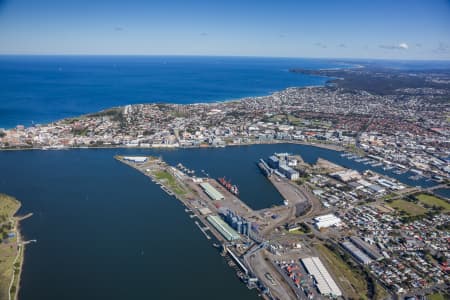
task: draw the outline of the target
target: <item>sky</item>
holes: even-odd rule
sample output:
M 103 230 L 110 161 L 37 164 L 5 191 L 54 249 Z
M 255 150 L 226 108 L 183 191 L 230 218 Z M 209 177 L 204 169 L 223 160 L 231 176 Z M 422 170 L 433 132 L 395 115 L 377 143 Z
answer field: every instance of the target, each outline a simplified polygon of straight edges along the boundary
M 222 1 L 206 0 L 166 0 L 162 1 L 140 0 L 0 0 L 0 54 L 38 54 L 149 55 L 209 55 L 287 57 L 402 59 L 439 60 L 450 60 L 450 0 L 381 0 L 373 1 L 357 0 L 334 1 L 318 0 L 313 1 L 289 0 L 226 0 Z

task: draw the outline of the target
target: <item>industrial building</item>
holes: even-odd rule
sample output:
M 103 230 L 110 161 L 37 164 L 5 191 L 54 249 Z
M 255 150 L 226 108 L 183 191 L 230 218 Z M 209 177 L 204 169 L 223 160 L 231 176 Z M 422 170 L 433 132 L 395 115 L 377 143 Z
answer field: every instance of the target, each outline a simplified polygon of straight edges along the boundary
M 351 242 L 349 241 L 344 241 L 346 242 L 342 242 L 341 244 L 343 247 L 345 249 L 356 259 L 361 263 L 365 265 L 370 264 L 372 261 L 367 255 L 358 248 Z
M 209 197 L 213 200 L 223 200 L 224 198 L 225 197 L 210 184 L 207 182 L 203 182 L 199 184 L 201 185 L 200 186 Z
M 298 180 L 299 178 L 299 173 L 290 167 L 289 165 L 289 161 L 286 161 L 287 156 L 288 154 L 286 153 L 284 154 L 279 154 L 277 155 L 281 157 L 280 158 L 275 155 L 270 156 L 268 159 L 268 164 L 271 168 L 276 170 L 280 173 L 287 178 L 291 180 Z M 296 164 L 296 159 L 294 164 L 293 161 L 290 165 L 297 165 Z
M 298 223 L 294 223 L 296 224 L 290 224 L 286 225 L 286 230 L 287 228 L 288 232 L 291 232 L 299 230 L 302 228 L 300 224 Z
M 341 291 L 335 282 L 322 263 L 318 257 L 309 257 L 301 259 L 301 260 L 307 272 L 313 276 L 315 281 L 316 286 L 320 294 L 325 296 L 338 297 L 343 296 Z
M 313 219 L 315 224 L 316 228 L 320 230 L 320 229 L 329 227 L 334 226 L 339 226 L 342 224 L 342 220 L 338 217 L 333 214 L 329 214 L 325 215 L 316 217 Z
M 239 233 L 248 236 L 251 229 L 251 223 L 245 219 L 240 216 L 236 214 L 232 211 L 228 209 L 224 214 L 225 221 L 234 229 Z
M 217 215 L 211 215 L 207 217 L 207 219 L 213 226 L 216 230 L 220 232 L 225 239 L 229 241 L 234 241 L 240 239 L 240 235 L 233 229 L 227 224 Z
M 131 161 L 137 163 L 142 163 L 147 161 L 148 159 L 147 157 L 139 156 L 124 156 L 123 159 L 127 161 Z
M 355 236 L 351 236 L 353 237 L 350 237 L 351 242 L 354 244 L 364 252 L 370 257 L 375 260 L 380 260 L 384 258 L 380 253 L 371 247 L 365 242 L 360 238 Z
M 286 165 L 282 164 L 281 163 L 278 170 L 289 179 L 292 180 L 298 180 L 299 178 L 299 173 L 290 167 Z
M 276 156 L 272 155 L 273 156 L 270 156 L 268 160 L 268 164 L 271 168 L 276 169 L 278 169 L 279 165 L 279 160 Z
M 361 179 L 361 176 L 359 172 L 355 170 L 343 170 L 345 171 L 334 172 L 336 173 L 332 173 L 329 175 L 341 181 L 346 183 L 347 182 L 359 180 Z
M 387 188 L 394 190 L 400 190 L 404 188 L 404 186 L 400 184 L 395 183 L 389 180 L 382 178 L 377 180 L 378 184 L 379 184 Z

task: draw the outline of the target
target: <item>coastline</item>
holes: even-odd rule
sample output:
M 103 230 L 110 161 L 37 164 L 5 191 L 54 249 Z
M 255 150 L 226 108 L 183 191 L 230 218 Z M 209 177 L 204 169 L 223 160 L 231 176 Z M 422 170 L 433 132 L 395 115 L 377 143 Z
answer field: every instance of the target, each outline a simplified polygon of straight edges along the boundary
M 27 242 L 23 240 L 23 237 L 20 228 L 20 222 L 33 214 L 30 213 L 23 216 L 15 216 L 22 206 L 21 202 L 11 196 L 0 194 L 2 202 L 3 202 L 2 206 L 3 214 L 9 210 L 9 221 L 12 227 L 8 232 L 14 236 L 8 238 L 7 242 L 2 242 L 2 246 L 11 249 L 8 251 L 14 251 L 12 245 L 15 244 L 17 253 L 12 261 L 9 259 L 13 259 L 7 251 L 3 252 L 4 258 L 2 268 L 6 274 L 10 274 L 11 278 L 5 279 L 6 285 L 2 287 L 3 291 L 1 291 L 2 295 L 4 296 L 8 295 L 6 299 L 11 300 L 17 300 L 19 294 L 24 261 L 24 254 Z M 14 205 L 13 211 L 11 211 L 11 205 Z
M 34 214 L 30 213 L 27 214 L 23 216 L 19 216 L 15 217 L 16 221 L 16 232 L 20 247 L 20 251 L 19 260 L 20 266 L 18 269 L 18 274 L 14 273 L 14 277 L 18 278 L 17 279 L 15 283 L 16 288 L 15 295 L 11 300 L 18 300 L 19 298 L 20 289 L 21 285 L 21 278 L 24 266 L 25 258 L 25 254 L 26 246 L 29 242 L 24 241 L 22 233 L 21 234 L 20 222 L 32 216 Z
M 61 120 L 74 118 L 81 116 L 116 107 L 123 107 L 127 105 L 149 104 L 182 105 L 212 104 L 233 102 L 248 98 L 256 98 L 269 96 L 277 92 L 292 88 L 299 88 L 322 87 L 327 86 L 328 82 L 334 78 L 328 76 L 309 74 L 305 74 L 310 80 L 296 79 L 295 75 L 290 70 L 294 68 L 302 67 L 308 70 L 320 71 L 329 70 L 350 69 L 360 67 L 351 62 L 346 62 L 339 58 L 327 60 L 308 58 L 288 58 L 292 60 L 285 62 L 282 57 L 279 67 L 272 67 L 267 74 L 271 76 L 269 81 L 264 77 L 264 85 L 248 90 L 240 88 L 226 93 L 217 93 L 210 96 L 201 94 L 197 96 L 186 96 L 181 99 L 175 95 L 165 97 L 151 91 L 143 98 L 137 102 L 133 102 L 134 97 L 127 94 L 122 96 L 124 101 L 115 102 L 101 101 L 105 105 L 86 107 L 86 112 L 80 109 L 73 111 L 73 115 L 68 109 L 66 113 L 60 114 L 56 113 L 54 119 L 51 115 L 45 116 L 43 120 L 33 119 L 38 116 L 29 115 L 21 117 L 20 115 L 8 121 L 4 125 L 0 124 L 0 128 L 11 129 L 20 124 L 29 127 L 35 124 L 50 124 Z M 291 80 L 282 80 L 283 84 L 279 83 L 278 74 L 292 74 L 282 76 L 290 76 Z M 265 68 L 254 68 L 250 70 L 259 73 L 267 71 Z M 235 59 L 235 57 L 218 57 L 229 59 Z M 178 88 L 191 88 L 191 86 L 181 86 Z M 247 57 L 250 59 L 260 59 L 257 57 Z M 235 70 L 231 68 L 231 71 L 239 72 L 239 69 Z M 272 57 L 276 61 L 281 58 Z M 114 95 L 104 97 L 114 98 Z M 202 58 L 194 56 L 193 59 Z M 219 85 L 217 90 L 222 90 Z M 312 65 L 309 61 L 313 61 Z M 273 80 L 274 84 L 270 84 Z M 271 86 L 274 88 L 266 88 Z M 44 101 L 41 105 L 45 105 Z
M 320 84 L 316 84 L 312 83 L 304 85 L 297 85 L 289 86 L 284 88 L 254 96 L 247 96 L 214 101 L 185 103 L 155 102 L 149 102 L 129 104 L 108 107 L 97 111 L 84 113 L 76 116 L 67 117 L 45 123 L 39 126 L 57 126 L 62 123 L 63 127 L 67 123 L 72 123 L 95 117 L 106 115 L 112 115 L 107 112 L 118 110 L 121 114 L 129 107 L 138 105 L 157 106 L 163 106 L 172 109 L 189 109 L 189 107 L 201 107 L 205 108 L 224 105 L 245 105 L 245 103 L 261 100 L 268 97 L 278 97 L 284 93 L 289 93 L 295 90 L 318 90 L 325 89 L 334 83 L 337 79 L 331 76 L 312 74 L 307 73 L 308 76 L 316 76 L 322 79 Z M 5 129 L 0 129 L 0 151 L 5 150 L 34 150 L 38 149 L 49 150 L 53 148 L 100 148 L 131 147 L 125 144 L 117 145 L 119 144 L 105 146 L 103 145 L 92 145 L 84 144 L 81 146 L 75 146 L 48 144 L 38 146 L 34 145 L 30 147 L 25 143 L 21 143 L 9 145 L 7 141 L 2 144 L 3 137 L 8 136 L 10 131 L 16 130 L 19 126 L 26 130 L 34 130 L 35 125 L 28 126 L 16 125 L 16 127 Z M 355 69 L 363 66 L 345 65 L 340 67 L 312 69 L 308 71 L 315 72 L 322 72 L 325 70 L 336 70 Z M 324 145 L 318 142 L 316 146 L 336 150 L 335 146 Z M 286 72 L 295 74 L 297 69 L 286 69 Z M 244 145 L 262 143 L 260 142 L 246 142 Z M 204 145 L 197 145 L 195 146 L 185 146 L 188 147 L 201 147 Z M 345 149 L 338 145 L 337 148 L 340 150 Z M 276 140 L 272 143 L 278 143 Z
M 178 146 L 176 147 L 135 146 L 115 145 L 110 145 L 104 146 L 88 146 L 72 147 L 56 148 L 34 147 L 10 148 L 0 148 L 0 152 L 17 151 L 48 151 L 79 150 L 106 149 L 161 149 L 168 150 L 189 149 L 193 149 L 220 148 L 215 146 L 206 145 L 183 147 Z M 343 151 L 348 151 L 350 150 L 342 146 L 333 144 L 317 143 L 299 141 L 281 140 L 280 141 L 266 142 L 260 142 L 240 144 L 227 144 L 221 148 L 224 148 L 228 147 L 249 146 L 258 145 L 279 144 L 296 144 L 309 146 L 342 152 Z
M 322 77 L 327 80 L 322 84 L 317 85 L 293 86 L 288 87 L 270 92 L 260 95 L 249 96 L 219 100 L 203 102 L 182 103 L 160 102 L 146 102 L 138 103 L 126 104 L 115 106 L 107 107 L 101 110 L 88 112 L 73 116 L 54 120 L 40 124 L 41 123 L 36 123 L 35 125 L 46 125 L 53 124 L 64 121 L 68 120 L 79 119 L 87 117 L 111 110 L 118 109 L 122 109 L 127 106 L 142 105 L 154 105 L 177 106 L 183 107 L 188 106 L 204 106 L 237 103 L 250 100 L 257 100 L 261 98 L 267 97 L 271 97 L 277 94 L 285 92 L 294 89 L 313 89 L 326 88 L 329 84 L 333 84 L 336 79 L 338 79 L 330 76 L 316 75 L 310 75 L 313 76 Z M 13 129 L 16 127 L 6 127 L 2 128 L 8 131 Z M 34 125 L 28 126 L 28 124 L 25 128 L 33 127 Z M 17 124 L 14 126 L 18 126 L 22 124 Z M 288 72 L 294 73 L 296 72 L 289 71 Z M 1 124 L 0 129 L 2 129 Z
M 21 277 L 22 272 L 24 263 L 24 257 L 25 245 L 20 242 L 18 246 L 19 248 L 18 256 L 17 256 L 15 262 L 14 260 L 14 265 L 17 263 L 21 264 L 20 265 L 17 272 L 15 267 L 14 269 L 13 267 L 13 274 L 9 288 L 8 292 L 9 296 L 9 300 L 18 300 L 18 296 L 20 291 L 20 287 Z M 16 227 L 17 227 L 16 233 L 18 241 L 22 241 L 22 235 L 21 235 L 19 222 L 17 219 L 17 223 Z M 15 287 L 15 291 L 13 292 L 10 290 L 14 287 Z M 18 262 L 16 261 L 19 260 Z

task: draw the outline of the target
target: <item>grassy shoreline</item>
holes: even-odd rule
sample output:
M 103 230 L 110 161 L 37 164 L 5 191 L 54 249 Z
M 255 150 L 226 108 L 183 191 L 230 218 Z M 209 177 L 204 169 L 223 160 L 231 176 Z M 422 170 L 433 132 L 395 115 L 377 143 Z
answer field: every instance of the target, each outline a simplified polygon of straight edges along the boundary
M 25 247 L 22 240 L 19 223 L 21 219 L 15 216 L 16 212 L 21 208 L 21 203 L 16 199 L 7 195 L 0 194 L 0 216 L 1 232 L 0 255 L 0 300 L 6 299 L 11 300 L 16 300 L 18 297 L 20 285 L 20 280 L 24 259 L 24 251 Z M 13 234 L 13 236 L 8 236 L 8 234 Z

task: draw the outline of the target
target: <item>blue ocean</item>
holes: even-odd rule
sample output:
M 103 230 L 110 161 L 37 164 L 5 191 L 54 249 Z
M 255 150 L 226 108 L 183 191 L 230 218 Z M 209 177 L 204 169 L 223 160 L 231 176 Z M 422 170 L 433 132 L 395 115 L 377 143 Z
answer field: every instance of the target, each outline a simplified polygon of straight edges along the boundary
M 290 73 L 289 68 L 308 68 L 312 69 L 348 66 L 345 62 L 330 60 L 232 57 L 122 56 L 0 56 L 0 128 L 10 128 L 19 124 L 28 125 L 51 122 L 59 119 L 97 111 L 111 107 L 129 104 L 161 102 L 170 103 L 182 103 L 209 102 L 265 95 L 288 87 L 299 86 L 322 85 L 328 79 L 321 77 Z

